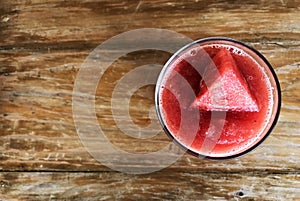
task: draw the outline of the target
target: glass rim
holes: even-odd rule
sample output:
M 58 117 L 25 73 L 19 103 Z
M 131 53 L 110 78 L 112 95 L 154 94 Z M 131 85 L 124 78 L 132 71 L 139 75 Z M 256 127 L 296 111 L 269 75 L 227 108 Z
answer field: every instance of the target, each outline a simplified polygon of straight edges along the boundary
M 164 65 L 159 75 L 156 83 L 155 92 L 155 106 L 158 119 L 164 131 L 171 140 L 185 151 L 190 154 L 197 157 L 202 158 L 216 160 L 221 160 L 232 159 L 240 157 L 247 154 L 255 149 L 265 141 L 271 133 L 278 121 L 280 113 L 281 107 L 281 89 L 279 81 L 274 69 L 267 59 L 257 50 L 241 41 L 234 39 L 226 37 L 208 37 L 199 39 L 187 44 L 173 54 L 169 59 Z M 211 156 L 200 153 L 193 150 L 183 143 L 178 140 L 167 127 L 163 117 L 160 105 L 160 96 L 161 84 L 166 71 L 171 63 L 183 52 L 187 49 L 195 45 L 200 45 L 207 42 L 215 42 L 219 41 L 230 42 L 233 46 L 237 44 L 247 49 L 251 52 L 258 56 L 269 70 L 276 86 L 272 86 L 277 93 L 274 96 L 274 104 L 277 103 L 270 113 L 275 114 L 273 119 L 271 115 L 270 122 L 270 127 L 264 132 L 266 133 L 261 133 L 261 137 L 251 145 L 240 152 L 231 155 L 217 156 Z M 219 42 L 215 44 L 220 44 Z

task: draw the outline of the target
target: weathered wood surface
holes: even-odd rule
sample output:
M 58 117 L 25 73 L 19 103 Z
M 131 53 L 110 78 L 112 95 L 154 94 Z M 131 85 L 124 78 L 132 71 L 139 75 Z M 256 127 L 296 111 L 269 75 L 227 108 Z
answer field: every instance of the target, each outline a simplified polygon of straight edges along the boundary
M 117 199 L 140 200 L 158 199 L 173 200 L 218 200 L 222 199 L 263 200 L 299 200 L 300 182 L 300 115 L 300 6 L 300 0 L 244 1 L 148 1 L 102 1 L 26 0 L 8 1 L 0 0 L 0 149 L 1 191 L 0 200 L 81 200 L 85 198 L 92 200 L 113 200 Z M 79 68 L 91 51 L 104 41 L 120 33 L 134 29 L 151 27 L 169 29 L 184 34 L 193 39 L 211 36 L 226 36 L 241 40 L 261 51 L 274 67 L 281 83 L 282 91 L 282 110 L 278 124 L 268 139 L 256 150 L 241 158 L 221 162 L 203 160 L 185 155 L 174 164 L 163 171 L 144 176 L 135 176 L 118 173 L 102 165 L 89 155 L 80 141 L 76 132 L 72 116 L 72 90 Z M 148 51 L 127 55 L 110 67 L 105 75 L 108 81 L 99 84 L 97 92 L 96 108 L 98 119 L 113 143 L 121 149 L 132 152 L 155 152 L 170 141 L 162 132 L 154 138 L 145 140 L 131 138 L 123 135 L 114 122 L 110 108 L 111 92 L 124 73 L 138 66 L 150 63 L 164 63 L 170 55 L 159 51 Z M 149 125 L 148 111 L 153 102 L 153 85 L 138 90 L 132 100 L 130 113 L 135 123 L 141 126 Z M 241 188 L 245 189 L 245 196 L 237 196 L 236 192 Z
M 82 200 L 85 198 L 88 200 L 189 200 L 285 200 L 290 200 L 299 198 L 300 194 L 296 185 L 300 186 L 299 175 L 263 175 L 263 177 L 253 174 L 221 174 L 223 173 L 216 174 L 206 173 L 200 174 L 165 171 L 144 175 L 127 175 L 120 173 L 107 173 L 109 172 L 96 173 L 4 173 L 0 175 L 1 182 L 0 191 L 2 193 L 2 199 L 19 200 Z

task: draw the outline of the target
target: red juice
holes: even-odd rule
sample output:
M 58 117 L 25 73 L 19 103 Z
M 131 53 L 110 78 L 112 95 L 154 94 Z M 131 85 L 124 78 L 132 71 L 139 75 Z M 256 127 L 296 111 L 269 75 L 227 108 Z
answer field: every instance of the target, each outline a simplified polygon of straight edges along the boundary
M 211 158 L 223 158 L 239 156 L 258 145 L 267 136 L 277 120 L 280 106 L 279 85 L 276 76 L 265 59 L 257 52 L 239 42 L 229 39 L 210 39 L 201 43 L 194 43 L 192 46 L 186 47 L 170 59 L 163 70 L 159 78 L 160 82 L 157 87 L 157 102 L 160 119 L 166 131 L 174 140 L 194 154 L 204 156 Z

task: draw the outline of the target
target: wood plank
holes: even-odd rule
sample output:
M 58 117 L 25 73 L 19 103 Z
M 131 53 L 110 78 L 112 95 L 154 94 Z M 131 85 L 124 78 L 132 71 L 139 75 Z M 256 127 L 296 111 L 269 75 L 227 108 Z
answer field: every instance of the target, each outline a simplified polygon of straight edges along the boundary
M 2 146 L 1 159 L 1 168 L 5 170 L 13 169 L 20 170 L 24 168 L 45 170 L 49 169 L 68 170 L 100 169 L 104 168 L 87 154 L 77 135 L 72 118 L 72 89 L 80 64 L 81 59 L 75 57 L 81 53 L 73 53 L 54 52 L 41 54 L 37 57 L 31 55 L 27 56 L 13 56 L 19 61 L 19 65 L 32 70 L 11 72 L 9 76 L 0 76 L 4 84 L 1 94 L 1 142 Z M 298 100 L 300 96 L 297 92 L 298 78 L 294 79 L 295 75 L 299 75 L 299 69 L 293 65 L 280 66 L 277 71 L 283 86 L 283 107 L 278 125 L 272 134 L 262 146 L 244 158 L 224 162 L 224 167 L 229 167 L 230 171 L 235 171 L 246 168 L 263 169 L 276 169 L 284 172 L 288 170 L 299 171 L 299 146 L 300 142 L 299 133 L 300 129 L 298 112 L 299 108 Z M 147 152 L 156 151 L 167 144 L 170 140 L 161 132 L 155 139 L 145 140 L 133 139 L 125 136 L 118 128 L 114 122 L 112 113 L 110 108 L 111 92 L 115 85 L 111 83 L 104 84 L 105 88 L 99 88 L 100 97 L 96 109 L 99 114 L 98 118 L 107 135 L 111 137 L 110 140 L 122 149 L 135 152 Z M 141 112 L 139 107 L 131 106 L 132 116 L 140 126 L 147 124 L 149 120 L 147 110 L 153 104 L 152 93 L 146 93 L 146 88 L 138 93 L 143 94 L 135 100 L 147 106 Z M 220 164 L 209 161 L 204 162 L 189 156 L 179 161 L 177 167 L 192 166 L 197 170 L 202 169 L 218 168 Z M 125 71 L 143 63 L 137 60 L 131 62 L 129 57 L 122 65 Z M 107 73 L 110 80 L 121 75 L 113 70 L 114 74 Z M 43 68 L 39 67 L 44 63 L 48 64 Z M 286 57 L 286 63 L 292 58 Z M 255 166 L 250 165 L 255 162 Z
M 10 2 L 3 2 L 2 21 L 1 40 L 2 48 L 34 48 L 40 51 L 50 49 L 88 48 L 122 32 L 134 29 L 149 27 L 170 29 L 185 34 L 194 39 L 203 37 L 220 35 L 232 37 L 250 42 L 259 42 L 265 45 L 272 44 L 277 44 L 283 46 L 287 46 L 297 41 L 299 32 L 298 21 L 300 15 L 298 11 L 299 0 L 292 0 L 286 1 L 273 0 L 269 2 L 249 0 L 242 5 L 237 1 L 232 1 L 228 3 L 224 1 L 174 1 L 156 0 L 144 2 L 145 1 L 119 1 L 115 2 L 94 0 L 90 1 L 75 1 L 69 2 L 61 0 L 51 0 L 46 4 L 42 1 L 37 0 L 19 1 Z M 275 21 L 272 19 L 280 19 Z
M 104 172 L 100 173 L 47 173 L 13 172 L 2 172 L 0 175 L 0 189 L 1 193 L 0 200 L 86 200 L 84 199 L 92 200 L 249 200 L 260 200 L 265 201 L 282 200 L 291 201 L 300 199 L 300 179 L 299 175 L 283 175 L 279 174 L 271 175 L 266 175 L 254 174 L 250 172 L 243 174 L 228 174 L 198 173 L 194 174 L 188 173 L 157 172 L 150 175 L 129 175 L 118 173 L 108 173 Z

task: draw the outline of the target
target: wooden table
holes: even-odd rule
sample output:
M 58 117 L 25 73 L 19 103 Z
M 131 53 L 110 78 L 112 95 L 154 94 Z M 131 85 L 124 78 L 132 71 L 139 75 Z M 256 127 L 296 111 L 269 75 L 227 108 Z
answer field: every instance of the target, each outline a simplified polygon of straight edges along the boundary
M 0 0 L 0 164 L 0 200 L 151 200 L 300 200 L 300 25 L 300 0 L 240 1 L 203 0 L 185 1 L 176 1 L 154 0 L 150 1 L 52 0 L 20 0 L 12 1 Z M 203 160 L 186 154 L 169 167 L 149 174 L 128 174 L 112 170 L 96 160 L 89 154 L 80 140 L 76 131 L 72 115 L 72 93 L 75 80 L 81 66 L 87 57 L 98 45 L 116 35 L 128 31 L 143 28 L 158 28 L 172 30 L 189 37 L 193 40 L 211 36 L 223 36 L 238 39 L 259 50 L 272 64 L 279 78 L 282 90 L 282 109 L 278 123 L 270 136 L 259 148 L 245 156 L 237 159 L 222 161 Z M 164 64 L 170 56 L 169 52 L 153 51 L 138 51 L 124 56 L 109 67 L 98 86 L 96 94 L 96 110 L 98 122 L 104 129 L 111 143 L 120 149 L 135 153 L 155 152 L 170 141 L 162 131 L 152 139 L 137 139 L 125 135 L 121 132 L 113 118 L 111 107 L 112 90 L 123 75 L 140 65 L 152 63 Z M 149 85 L 141 88 L 134 93 L 130 105 L 130 114 L 135 124 L 141 127 L 149 125 L 149 110 L 154 103 L 153 99 L 154 85 Z M 129 168 L 139 168 L 137 164 Z M 122 99 L 120 103 L 122 109 Z

